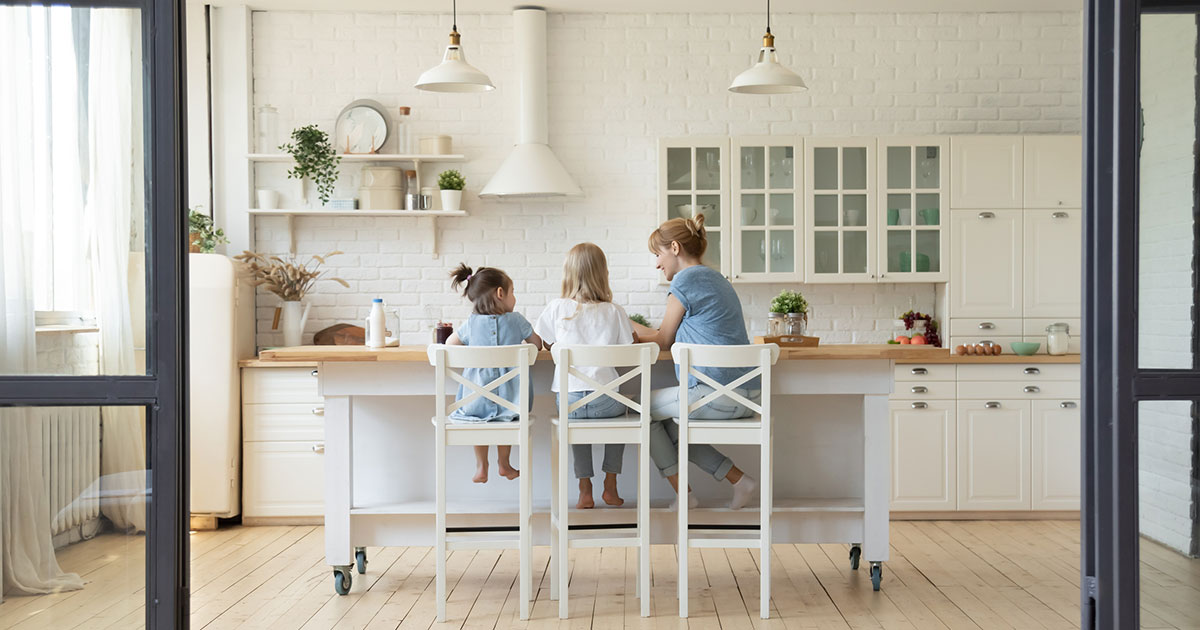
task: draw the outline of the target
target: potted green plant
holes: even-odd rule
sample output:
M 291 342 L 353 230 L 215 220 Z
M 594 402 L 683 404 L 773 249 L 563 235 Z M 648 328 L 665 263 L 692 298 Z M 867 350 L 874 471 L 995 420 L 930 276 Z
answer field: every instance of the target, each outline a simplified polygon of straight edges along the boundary
M 628 316 L 630 320 L 641 325 L 646 327 L 650 327 L 650 323 L 648 319 L 643 315 L 639 313 L 635 313 Z
M 211 217 L 194 208 L 189 211 L 189 253 L 213 253 L 217 245 L 229 243 L 222 229 L 216 228 Z
M 462 191 L 465 184 L 465 179 L 459 171 L 451 169 L 441 172 L 438 177 L 438 185 L 441 192 L 442 210 L 458 211 L 461 206 Z
M 323 206 L 328 201 L 338 177 L 338 167 L 341 158 L 335 154 L 334 149 L 327 134 L 312 124 L 292 131 L 291 138 L 293 142 L 280 145 L 280 150 L 290 154 L 294 161 L 294 167 L 287 172 L 288 178 L 311 181 L 316 185 L 318 196 Z
M 786 318 L 785 330 L 779 332 L 784 335 L 800 336 L 805 334 L 808 322 L 808 303 L 799 291 L 784 290 L 771 301 L 770 312 L 783 314 Z

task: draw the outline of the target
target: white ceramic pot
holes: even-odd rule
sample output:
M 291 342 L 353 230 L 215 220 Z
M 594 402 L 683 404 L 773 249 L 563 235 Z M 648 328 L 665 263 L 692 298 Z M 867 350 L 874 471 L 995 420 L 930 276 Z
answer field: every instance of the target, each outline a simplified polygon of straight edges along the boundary
M 282 311 L 280 325 L 283 335 L 283 346 L 287 347 L 300 346 L 311 303 L 305 304 L 299 301 L 283 301 L 282 306 Z
M 441 190 L 442 209 L 448 211 L 457 211 L 461 209 L 462 190 Z

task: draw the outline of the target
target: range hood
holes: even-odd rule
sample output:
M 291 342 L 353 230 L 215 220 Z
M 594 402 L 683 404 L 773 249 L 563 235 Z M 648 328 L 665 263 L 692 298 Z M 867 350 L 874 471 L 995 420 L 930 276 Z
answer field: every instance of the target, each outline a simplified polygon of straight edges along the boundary
M 481 192 L 480 197 L 506 198 L 580 196 L 582 192 L 548 145 L 547 114 L 546 11 L 539 7 L 520 7 L 514 10 L 514 35 L 519 86 L 518 95 L 519 123 L 517 141 L 512 151 Z

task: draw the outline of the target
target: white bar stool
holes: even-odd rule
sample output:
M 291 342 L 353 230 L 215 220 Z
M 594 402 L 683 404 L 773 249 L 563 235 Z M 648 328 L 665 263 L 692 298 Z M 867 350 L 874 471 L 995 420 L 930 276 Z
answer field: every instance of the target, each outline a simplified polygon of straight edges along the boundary
M 435 415 L 432 420 L 436 430 L 435 474 L 436 480 L 436 575 L 437 621 L 446 621 L 446 558 L 448 549 L 519 549 L 520 619 L 529 619 L 532 593 L 531 550 L 531 455 L 530 426 L 533 422 L 530 410 L 529 368 L 536 361 L 537 349 L 529 344 L 487 347 L 453 346 L 435 344 L 428 347 L 429 361 L 435 368 Z M 519 518 L 517 527 L 447 527 L 446 472 L 446 446 L 513 445 L 519 448 Z M 508 422 L 456 423 L 449 419 L 449 414 L 481 396 L 519 414 L 519 420 Z M 455 371 L 465 368 L 515 368 L 482 387 Z M 516 378 L 520 401 L 513 403 L 496 394 L 495 388 Z M 455 390 L 447 391 L 448 380 L 461 384 L 471 393 L 460 400 L 447 405 L 447 397 L 455 394 Z M 516 537 L 491 536 L 487 534 L 517 531 Z
M 676 343 L 672 348 L 672 355 L 679 368 L 680 391 L 678 445 L 679 455 L 678 546 L 678 577 L 680 617 L 688 617 L 688 551 L 692 548 L 760 548 L 760 618 L 769 619 L 772 492 L 771 366 L 777 361 L 780 350 L 776 344 L 721 346 Z M 760 517 L 758 525 L 737 526 L 729 525 L 713 528 L 690 524 L 687 495 L 688 481 L 688 445 L 693 442 L 699 444 L 757 444 L 761 448 L 760 487 Z M 714 401 L 723 398 L 739 403 L 757 414 L 757 418 L 722 420 L 689 419 L 689 414 Z M 721 384 L 697 369 L 703 367 L 726 368 L 752 368 L 749 372 L 727 384 Z M 733 391 L 756 377 L 761 377 L 761 403 L 753 402 Z M 712 393 L 689 403 L 687 385 L 690 375 L 714 389 Z M 725 536 L 690 537 L 692 527 L 698 530 L 711 529 L 725 532 Z M 757 537 L 733 537 L 728 532 L 736 529 L 757 530 Z
M 650 515 L 649 484 L 650 476 L 649 436 L 650 366 L 658 359 L 659 347 L 654 342 L 629 345 L 554 345 L 551 353 L 559 369 L 559 413 L 552 426 L 551 466 L 553 470 L 551 514 L 551 598 L 559 601 L 559 618 L 568 618 L 568 550 L 572 547 L 638 547 L 637 588 L 642 618 L 650 615 Z M 575 444 L 592 444 L 634 443 L 638 445 L 637 523 L 633 535 L 601 537 L 571 538 L 572 529 L 593 531 L 628 529 L 628 524 L 570 526 L 569 521 L 568 492 L 568 446 Z M 568 420 L 570 413 L 602 397 L 612 398 L 627 407 L 626 415 L 609 419 Z M 634 368 L 603 385 L 577 369 L 579 367 Z M 569 402 L 568 376 L 584 381 L 594 391 L 574 403 Z M 636 402 L 618 392 L 618 386 L 640 376 L 640 401 Z M 639 416 L 627 415 L 630 409 Z

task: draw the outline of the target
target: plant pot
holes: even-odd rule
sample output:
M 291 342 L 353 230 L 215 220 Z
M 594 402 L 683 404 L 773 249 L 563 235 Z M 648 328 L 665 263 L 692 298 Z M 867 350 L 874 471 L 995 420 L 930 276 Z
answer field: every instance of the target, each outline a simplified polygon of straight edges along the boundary
M 442 209 L 448 211 L 459 211 L 461 208 L 462 190 L 441 190 Z
M 202 249 L 200 244 L 201 238 L 201 234 L 194 232 L 190 232 L 188 238 L 188 253 L 202 253 Z

